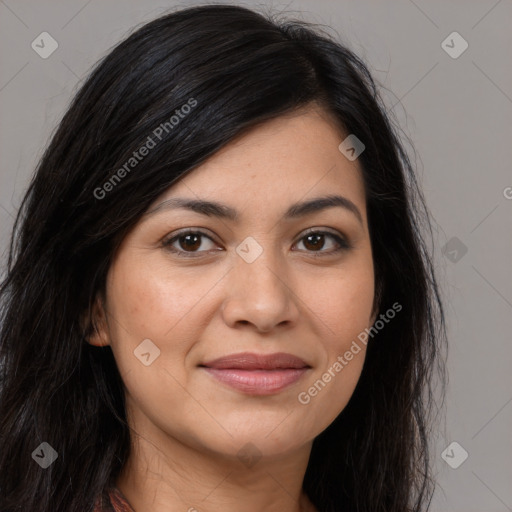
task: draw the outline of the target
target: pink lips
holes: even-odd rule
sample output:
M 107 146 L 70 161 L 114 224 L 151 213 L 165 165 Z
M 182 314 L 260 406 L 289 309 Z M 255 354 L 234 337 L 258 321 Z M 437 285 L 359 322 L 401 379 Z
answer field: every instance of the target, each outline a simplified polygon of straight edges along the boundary
M 200 366 L 205 368 L 208 373 L 221 382 L 248 394 L 259 395 L 267 395 L 275 393 L 296 382 L 306 373 L 310 366 L 298 357 L 285 353 L 276 353 L 267 355 L 250 353 L 239 353 L 204 363 Z

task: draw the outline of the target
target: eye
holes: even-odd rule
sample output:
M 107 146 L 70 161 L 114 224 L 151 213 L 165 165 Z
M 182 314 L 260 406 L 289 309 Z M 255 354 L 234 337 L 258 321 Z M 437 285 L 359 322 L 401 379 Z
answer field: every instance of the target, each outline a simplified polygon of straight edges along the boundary
M 331 255 L 351 248 L 350 243 L 344 238 L 336 234 L 326 231 L 310 230 L 300 239 L 299 243 L 302 243 L 306 248 L 306 252 L 312 252 L 314 257 Z M 325 239 L 329 238 L 334 241 L 334 249 L 328 250 L 323 250 L 326 244 Z
M 212 242 L 214 241 L 203 231 L 189 229 L 179 233 L 171 238 L 163 242 L 163 246 L 170 251 L 181 257 L 195 257 L 193 253 L 202 252 L 206 252 L 203 250 L 199 251 L 198 249 L 203 246 L 201 239 L 204 238 Z
M 199 253 L 207 252 L 212 249 L 204 246 L 202 238 L 215 245 L 211 237 L 201 230 L 186 229 L 166 240 L 164 240 L 162 244 L 166 249 L 180 257 L 185 257 L 192 258 L 200 255 Z M 351 248 L 350 244 L 346 239 L 339 235 L 326 231 L 321 231 L 312 229 L 300 238 L 299 243 L 303 243 L 306 252 L 312 253 L 314 257 L 331 255 Z M 335 248 L 330 250 L 323 250 L 326 245 L 326 238 L 331 240 L 331 244 Z M 216 250 L 223 250 L 219 248 Z M 203 250 L 200 250 L 202 246 Z

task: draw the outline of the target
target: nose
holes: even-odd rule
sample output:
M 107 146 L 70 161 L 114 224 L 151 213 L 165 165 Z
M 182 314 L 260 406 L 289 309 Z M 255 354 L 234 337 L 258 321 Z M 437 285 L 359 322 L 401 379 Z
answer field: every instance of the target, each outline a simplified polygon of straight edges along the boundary
M 240 258 L 236 258 L 233 269 L 228 273 L 226 285 L 226 295 L 222 308 L 222 313 L 226 324 L 233 328 L 248 324 L 258 331 L 264 333 L 270 332 L 279 326 L 286 326 L 290 327 L 296 324 L 299 317 L 299 306 L 300 300 L 293 288 L 293 282 L 290 281 L 289 274 L 271 255 L 271 250 L 263 252 L 254 262 L 249 263 Z

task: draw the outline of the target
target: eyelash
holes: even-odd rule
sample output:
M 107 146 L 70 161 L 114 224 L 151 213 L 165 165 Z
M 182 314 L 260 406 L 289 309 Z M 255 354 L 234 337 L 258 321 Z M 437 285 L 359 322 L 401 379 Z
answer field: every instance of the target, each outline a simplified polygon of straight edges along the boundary
M 203 251 L 189 252 L 177 249 L 171 246 L 174 242 L 187 235 L 192 234 L 203 236 L 215 243 L 215 241 L 203 231 L 189 228 L 178 233 L 171 238 L 163 241 L 162 244 L 165 249 L 175 254 L 176 256 L 184 258 L 198 258 L 202 254 L 209 251 Z M 314 257 L 322 257 L 331 255 L 351 249 L 352 245 L 344 238 L 329 231 L 324 231 L 312 229 L 304 234 L 299 240 L 299 242 L 310 235 L 327 235 L 334 239 L 338 243 L 338 248 L 330 251 L 307 251 Z

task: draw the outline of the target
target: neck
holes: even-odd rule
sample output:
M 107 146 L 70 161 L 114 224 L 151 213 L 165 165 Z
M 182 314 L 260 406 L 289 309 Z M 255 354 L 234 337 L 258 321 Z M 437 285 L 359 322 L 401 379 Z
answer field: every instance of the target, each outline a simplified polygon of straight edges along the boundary
M 311 443 L 286 454 L 276 456 L 241 460 L 180 442 L 154 426 L 144 425 L 148 429 L 141 429 L 139 424 L 136 432 L 144 432 L 144 437 L 133 434 L 129 459 L 116 483 L 136 512 L 151 510 L 155 512 L 170 512 L 178 510 L 193 512 L 238 512 L 241 508 L 246 512 L 315 512 L 316 510 L 302 490 L 302 484 L 311 449 Z

